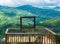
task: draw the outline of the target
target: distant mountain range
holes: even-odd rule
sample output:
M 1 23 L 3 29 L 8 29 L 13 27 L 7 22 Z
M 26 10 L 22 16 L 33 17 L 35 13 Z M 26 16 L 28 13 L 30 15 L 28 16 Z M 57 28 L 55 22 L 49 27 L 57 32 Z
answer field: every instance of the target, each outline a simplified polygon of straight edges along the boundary
M 58 8 L 59 10 L 59 7 L 55 7 L 54 9 L 46 9 L 45 7 L 45 10 L 42 6 L 42 8 L 35 7 L 31 5 L 22 5 L 24 6 L 14 7 L 2 6 L 0 6 L 0 17 L 5 16 L 4 17 L 5 19 L 5 17 L 9 18 L 7 17 L 12 18 L 13 18 L 13 19 L 17 17 L 18 18 L 20 18 L 20 16 L 36 16 L 37 20 L 38 18 L 37 22 L 48 20 L 56 18 L 60 18 L 60 11 L 53 10 L 56 8 L 57 9 Z M 2 18 L 0 18 L 0 19 L 1 19 Z
M 58 6 L 54 8 L 55 10 L 60 11 L 60 7 Z
M 21 11 L 27 11 L 27 12 L 30 12 L 31 14 L 35 14 L 37 18 L 41 20 L 47 20 L 47 19 L 58 18 L 60 17 L 60 12 L 59 11 L 56 11 L 57 10 L 57 8 L 59 9 L 59 7 L 57 7 L 53 9 L 47 9 L 45 8 L 44 10 L 43 8 L 37 8 L 37 7 L 33 7 L 32 5 L 23 5 L 23 6 L 19 6 L 19 7 L 6 7 L 6 6 L 0 6 L 0 9 L 6 9 L 6 10 L 2 10 L 5 11 L 9 9 L 9 12 L 12 9 L 12 12 L 13 10 L 21 10 Z M 56 9 L 55 11 L 54 9 Z M 43 18 L 41 19 L 41 18 Z M 1 10 L 0 10 L 1 11 Z M 15 11 L 14 12 L 15 12 Z
M 58 7 L 55 7 L 55 9 L 60 9 L 60 6 L 56 6 Z
M 0 16 L 2 13 L 2 15 L 10 17 L 10 18 L 13 17 L 13 18 L 17 16 L 36 16 L 37 20 L 38 18 L 37 22 L 47 20 L 55 18 L 60 18 L 60 11 L 58 11 L 54 10 L 58 8 L 59 10 L 60 7 L 56 7 L 53 9 L 46 9 L 45 7 L 45 10 L 42 6 L 42 8 L 35 7 L 31 5 L 22 5 L 24 6 L 14 7 L 2 6 L 0 6 Z
M 15 9 L 25 10 L 33 14 L 35 14 L 39 16 L 45 16 L 45 18 L 49 19 L 50 18 L 54 18 L 52 17 L 56 18 L 60 17 L 60 12 L 57 11 L 53 9 L 46 9 L 34 7 L 30 5 L 25 5 L 23 6 L 18 7 Z M 58 8 L 60 7 L 55 7 Z
M 59 24 L 60 24 L 60 20 L 57 19 L 60 19 L 60 11 L 57 11 L 57 9 L 60 9 L 60 7 L 56 7 L 52 9 L 49 8 L 48 10 L 47 8 L 43 8 L 43 7 L 42 8 L 35 7 L 31 5 L 23 5 L 23 6 L 19 6 L 19 7 L 8 7 L 8 6 L 0 6 L 0 30 L 2 32 L 4 31 L 2 29 L 5 29 L 10 27 L 17 27 L 20 26 L 20 16 L 36 16 L 37 19 L 36 20 L 37 23 L 41 26 L 44 26 L 44 27 L 49 27 L 49 26 L 52 26 L 54 28 L 56 27 L 56 25 L 58 25 L 58 28 L 60 26 Z M 31 24 L 33 24 L 33 21 L 28 19 L 26 19 L 22 21 L 24 22 L 25 25 L 28 25 L 27 22 L 31 22 Z M 57 22 L 53 22 L 53 21 L 55 21 L 55 18 Z M 42 23 L 42 25 L 40 25 L 40 22 Z M 56 24 L 53 24 L 53 23 L 56 23 Z M 51 19 L 53 19 L 52 21 Z M 52 22 L 50 23 L 50 22 Z M 46 25 L 46 24 L 48 24 Z M 50 25 L 50 24 L 52 24 Z M 48 20 L 48 21 L 47 20 Z M 58 21 L 57 20 L 58 20 Z M 41 22 L 42 21 L 42 22 Z M 46 21 L 47 21 L 47 22 Z M 43 23 L 42 22 L 43 22 Z M 46 23 L 45 23 L 46 22 Z M 59 22 L 59 23 L 58 23 Z M 45 25 L 45 26 L 44 26 Z M 53 26 L 52 25 L 53 25 Z M 55 26 L 54 26 L 55 25 Z M 57 29 L 57 28 L 56 28 Z M 58 30 L 59 30 L 59 29 Z

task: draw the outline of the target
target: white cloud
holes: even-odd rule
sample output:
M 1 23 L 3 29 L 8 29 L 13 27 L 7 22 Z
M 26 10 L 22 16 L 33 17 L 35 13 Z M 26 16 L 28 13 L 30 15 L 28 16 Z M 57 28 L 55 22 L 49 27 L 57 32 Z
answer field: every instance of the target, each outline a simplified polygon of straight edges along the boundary
M 57 0 L 45 0 L 46 3 L 55 3 L 59 0 L 55 1 Z
M 0 0 L 0 5 L 5 5 L 5 6 L 9 5 L 13 5 L 13 4 L 12 0 Z
M 40 2 L 39 1 L 39 0 L 27 0 L 24 2 L 29 3 L 35 4 Z
M 0 5 L 11 6 L 18 6 L 28 4 L 38 6 L 53 6 L 51 5 L 55 6 L 59 5 L 60 7 L 60 0 L 0 0 Z
M 46 3 L 51 3 L 51 1 L 49 0 L 45 0 Z
M 1 5 L 5 6 L 3 5 L 8 6 L 15 6 L 23 4 L 20 2 L 19 4 L 19 0 L 16 1 L 16 0 L 11 1 L 13 0 L 0 0 L 0 5 Z

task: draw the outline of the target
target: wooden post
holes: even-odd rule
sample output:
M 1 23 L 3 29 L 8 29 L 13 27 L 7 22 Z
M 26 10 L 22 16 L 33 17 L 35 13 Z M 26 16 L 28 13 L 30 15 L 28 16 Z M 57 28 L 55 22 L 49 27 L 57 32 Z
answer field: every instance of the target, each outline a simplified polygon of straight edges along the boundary
M 34 31 L 36 27 L 36 18 L 34 16 Z
M 7 33 L 5 36 L 5 43 L 7 44 Z
M 20 17 L 20 31 L 22 31 L 22 17 Z

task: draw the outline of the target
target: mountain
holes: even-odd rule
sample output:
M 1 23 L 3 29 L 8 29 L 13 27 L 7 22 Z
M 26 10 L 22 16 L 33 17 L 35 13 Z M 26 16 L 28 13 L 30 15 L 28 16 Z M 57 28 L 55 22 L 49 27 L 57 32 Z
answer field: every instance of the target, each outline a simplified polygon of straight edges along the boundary
M 45 7 L 45 10 L 42 6 L 42 8 L 35 7 L 31 5 L 22 5 L 24 6 L 14 7 L 4 7 L 6 6 L 1 7 L 1 10 L 0 11 L 4 11 L 5 14 L 8 15 L 5 13 L 10 13 L 10 14 L 7 14 L 11 16 L 11 15 L 12 14 L 12 15 L 15 14 L 16 16 L 16 11 L 26 11 L 32 14 L 35 14 L 32 16 L 36 16 L 39 22 L 39 20 L 48 20 L 54 18 L 59 18 L 60 16 L 60 12 L 53 9 L 46 9 Z M 13 12 L 11 13 L 10 12 Z
M 6 6 L 1 6 L 0 4 L 0 9 L 5 9 L 3 8 L 7 9 L 10 7 Z
M 56 6 L 54 9 L 57 11 L 60 11 L 60 6 Z
M 56 18 L 58 19 L 54 19 L 43 21 L 40 22 L 40 25 L 45 27 L 52 28 L 53 31 L 57 33 L 60 33 L 60 18 Z
M 35 14 L 41 17 L 45 17 L 46 19 L 50 19 L 54 17 L 55 18 L 56 18 L 60 17 L 60 12 L 56 11 L 53 9 L 46 9 L 34 7 L 30 5 L 23 5 L 25 6 L 16 7 L 16 9 L 25 10 L 33 14 Z
M 12 21 L 10 21 L 12 24 L 13 20 L 11 20 L 16 18 L 17 19 L 13 21 L 16 22 L 19 20 L 20 16 L 37 16 L 35 17 L 39 20 L 35 20 L 37 21 L 37 23 L 41 21 L 49 20 L 55 18 L 60 18 L 60 12 L 53 9 L 46 9 L 45 7 L 45 10 L 42 6 L 42 8 L 38 8 L 31 5 L 22 5 L 24 6 L 14 7 L 10 7 L 4 6 L 0 6 L 1 10 L 0 8 L 0 22 L 4 22 L 3 21 L 6 17 L 6 21 L 7 23 L 9 19 Z M 2 25 L 1 23 L 0 25 Z M 9 23 L 8 22 L 8 24 L 9 24 Z M 4 24 L 3 23 L 3 25 L 4 25 Z
M 49 20 L 54 18 L 60 18 L 60 12 L 53 9 L 46 9 L 47 8 L 43 9 L 43 8 L 38 8 L 31 5 L 23 5 L 23 6 L 19 6 L 19 7 L 7 7 L 7 6 L 0 6 L 1 9 L 0 9 L 0 22 L 2 22 L 4 18 L 8 19 L 8 20 L 6 20 L 6 22 L 10 19 L 11 20 L 10 22 L 13 22 L 13 20 L 12 19 L 15 19 L 16 18 L 16 20 L 14 20 L 14 22 L 18 21 L 20 17 L 20 16 L 36 16 L 36 17 L 38 20 L 36 20 L 38 24 L 38 22 L 40 22 L 41 21 Z M 1 21 L 2 20 L 2 21 Z
M 55 9 L 60 9 L 60 6 L 56 6 Z
M 5 32 L 5 31 L 8 28 L 14 27 L 15 28 L 15 27 L 17 28 L 20 27 L 20 16 L 36 16 L 36 21 L 38 26 L 39 25 L 40 28 L 41 26 L 44 27 L 44 24 L 46 27 L 50 27 L 50 28 L 53 27 L 53 28 L 56 28 L 55 26 L 56 26 L 55 23 L 53 22 L 54 20 L 51 20 L 51 19 L 57 19 L 57 18 L 60 18 L 60 12 L 53 9 L 46 9 L 46 8 L 44 9 L 44 8 L 38 8 L 31 5 L 24 5 L 24 6 L 19 6 L 19 7 L 7 7 L 7 6 L 0 6 L 0 35 L 2 35 L 3 36 L 5 34 L 4 32 Z M 31 19 L 25 19 L 23 20 L 24 25 L 27 25 L 28 26 L 28 24 L 30 22 L 31 24 L 33 24 L 33 21 Z M 39 22 L 43 23 L 41 21 L 46 21 L 46 20 L 50 20 L 46 23 L 41 24 Z M 60 21 L 60 20 L 59 20 L 58 22 L 56 22 L 57 26 L 59 27 L 59 25 L 58 24 L 60 23 L 59 21 Z M 52 24 L 49 24 L 50 21 Z M 58 23 L 59 22 L 59 23 Z M 46 24 L 47 24 L 47 25 Z M 53 24 L 53 25 L 52 25 Z M 57 30 L 57 29 L 56 30 Z

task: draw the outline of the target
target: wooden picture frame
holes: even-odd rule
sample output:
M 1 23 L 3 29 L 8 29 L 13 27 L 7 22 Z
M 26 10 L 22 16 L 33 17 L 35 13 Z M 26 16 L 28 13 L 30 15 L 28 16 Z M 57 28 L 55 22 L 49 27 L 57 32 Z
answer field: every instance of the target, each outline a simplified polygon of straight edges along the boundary
M 30 27 L 34 29 L 36 28 L 36 17 L 34 16 L 21 16 L 20 19 L 20 30 L 24 29 L 23 28 L 22 23 L 22 19 L 25 18 L 33 18 L 34 19 L 33 23 L 34 21 L 33 27 Z

